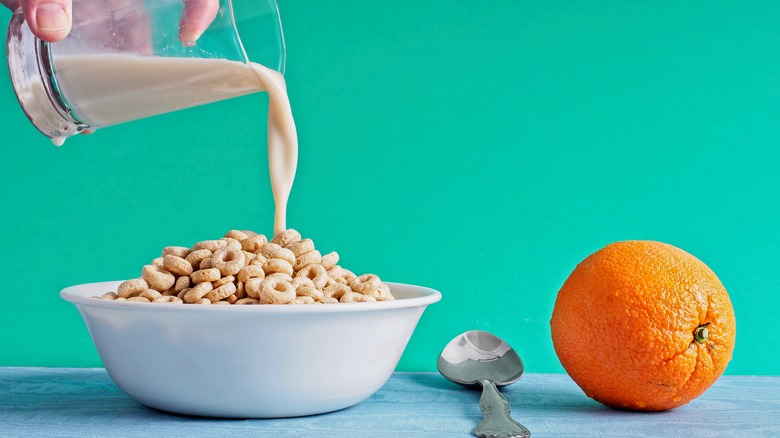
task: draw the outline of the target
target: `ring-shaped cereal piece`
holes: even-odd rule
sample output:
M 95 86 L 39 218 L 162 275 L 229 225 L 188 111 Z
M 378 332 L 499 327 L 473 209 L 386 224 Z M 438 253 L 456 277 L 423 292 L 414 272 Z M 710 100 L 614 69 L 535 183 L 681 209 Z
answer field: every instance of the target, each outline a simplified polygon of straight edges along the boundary
M 118 295 L 123 298 L 128 298 L 139 295 L 142 292 L 150 288 L 148 284 L 143 278 L 138 278 L 136 279 L 128 280 L 122 283 L 118 286 L 117 291 Z
M 310 297 L 313 299 L 318 300 L 324 297 L 323 291 L 316 288 L 314 282 L 310 279 L 306 277 L 297 277 L 293 279 L 292 284 L 295 288 L 297 297 Z
M 209 257 L 205 259 L 204 259 L 200 262 L 199 269 L 201 270 L 214 268 L 213 263 L 213 257 Z
M 228 241 L 222 240 L 205 240 L 195 244 L 193 247 L 193 251 L 202 249 L 206 249 L 212 252 L 212 253 L 221 248 L 227 246 Z
M 235 294 L 238 299 L 242 299 L 246 297 L 246 293 L 245 288 L 245 284 L 240 282 L 236 284 L 236 290 Z
M 212 302 L 213 305 L 232 305 L 229 302 L 225 301 L 219 301 L 215 302 Z
M 238 240 L 231 238 L 226 238 L 220 239 L 228 243 L 224 246 L 228 248 L 233 248 L 238 250 L 242 250 L 242 246 L 240 242 Z
M 339 260 L 339 256 L 337 252 L 333 251 L 321 257 L 321 264 L 326 270 L 331 268 L 337 265 Z
M 256 299 L 252 298 L 242 298 L 235 302 L 235 305 L 249 305 L 260 304 L 260 301 Z
M 326 296 L 320 300 L 321 303 L 326 304 L 338 304 L 339 302 L 339 300 L 335 298 Z
M 296 264 L 295 263 L 295 255 L 288 249 L 282 247 L 274 243 L 269 242 L 261 246 L 256 253 L 263 256 L 267 259 L 279 259 L 287 261 L 292 265 Z
M 230 276 L 223 277 L 220 279 L 216 281 L 212 282 L 213 288 L 215 289 L 224 285 L 228 283 L 231 283 L 235 281 L 235 277 L 232 275 L 228 275 Z
M 383 284 L 377 275 L 371 274 L 365 274 L 358 277 L 352 279 L 349 284 L 353 291 L 366 295 L 379 288 Z
M 290 282 L 276 278 L 266 278 L 262 283 L 260 288 L 259 301 L 263 304 L 289 304 L 293 302 L 296 297 L 295 289 Z
M 243 255 L 244 253 L 245 259 L 245 264 L 248 265 L 250 264 L 252 260 L 253 260 L 258 256 L 252 252 L 242 250 Z
M 193 272 L 190 276 L 191 280 L 193 284 L 198 284 L 206 282 L 210 283 L 219 280 L 221 277 L 221 272 L 216 268 L 209 268 L 207 269 L 203 269 Z
M 206 249 L 199 249 L 201 250 L 196 250 L 187 255 L 185 260 L 190 263 L 194 270 L 200 269 L 200 264 L 202 260 L 212 257 L 213 253 Z
M 307 238 L 299 241 L 294 242 L 284 247 L 293 253 L 296 258 L 302 255 L 310 252 L 315 250 L 315 246 L 312 240 Z
M 361 294 L 356 292 L 350 292 L 343 295 L 339 300 L 340 303 L 348 303 L 371 302 L 375 302 L 377 301 L 374 297 L 366 295 Z
M 260 295 L 261 287 L 264 280 L 263 278 L 259 278 L 255 277 L 256 278 L 251 278 L 246 281 L 245 285 L 245 291 L 248 296 L 254 299 L 258 299 Z
M 189 276 L 182 276 L 177 279 L 174 286 L 174 291 L 179 292 L 184 289 L 189 288 L 191 285 L 191 280 Z
M 238 281 L 241 283 L 245 283 L 248 279 L 253 278 L 261 278 L 261 279 L 265 277 L 265 273 L 261 266 L 253 265 L 249 265 L 241 269 L 238 274 Z
M 278 281 L 286 281 L 292 283 L 293 279 L 293 277 L 285 273 L 274 273 L 270 274 L 267 274 L 265 278 L 268 279 L 268 278 L 275 279 Z
M 175 296 L 183 300 L 186 295 L 192 288 L 187 288 L 183 289 L 176 294 L 173 296 Z M 164 296 L 171 295 L 171 294 L 166 291 L 166 292 L 163 293 Z
M 101 299 L 110 300 L 115 300 L 120 297 L 116 292 L 107 292 L 100 297 Z
M 301 240 L 301 234 L 293 229 L 287 229 L 274 237 L 270 242 L 274 243 L 280 246 L 284 247 L 294 242 Z
M 341 298 L 346 294 L 353 291 L 346 285 L 337 283 L 326 287 L 324 290 L 324 296 L 337 299 L 337 300 Z
M 223 276 L 227 276 L 237 274 L 245 265 L 246 259 L 242 251 L 242 250 L 231 247 L 226 247 L 215 251 L 212 260 L 213 267 L 219 270 Z
M 223 300 L 232 295 L 236 292 L 236 288 L 235 284 L 231 283 L 227 283 L 217 288 L 206 294 L 205 298 L 209 299 L 213 303 Z
M 201 298 L 201 299 L 194 303 L 193 304 L 209 305 L 213 303 L 209 300 L 205 298 Z
M 223 238 L 231 238 L 236 240 L 240 242 L 241 241 L 248 238 L 249 236 L 244 232 L 240 230 L 231 230 L 225 234 Z
M 150 264 L 157 267 L 164 268 L 164 258 L 162 257 L 158 257 L 154 259 L 153 259 Z
M 276 258 L 272 258 L 262 265 L 262 268 L 266 275 L 270 275 L 276 273 L 282 273 L 287 275 L 292 276 L 294 272 L 293 267 L 288 261 Z
M 151 289 L 148 289 L 137 296 L 142 297 L 143 297 L 148 299 L 151 303 L 152 302 L 163 295 L 159 292 L 155 290 Z
M 267 237 L 261 234 L 259 234 L 254 236 L 246 238 L 240 241 L 243 250 L 250 252 L 255 252 L 263 245 L 267 242 Z
M 147 298 L 139 296 L 135 296 L 135 297 L 128 298 L 127 301 L 135 302 L 150 303 L 152 302 Z
M 183 296 L 180 296 L 185 302 L 190 303 L 195 303 L 204 297 L 213 290 L 213 285 L 209 282 L 203 282 L 196 285 L 188 291 L 184 292 Z
M 161 291 L 167 290 L 173 287 L 176 279 L 173 274 L 163 268 L 152 265 L 145 265 L 142 270 L 142 278 L 149 284 L 149 288 Z
M 232 294 L 226 298 L 224 300 L 231 304 L 235 304 L 238 300 L 239 299 L 235 293 L 233 294 Z
M 328 272 L 320 265 L 315 264 L 311 264 L 306 266 L 297 272 L 296 277 L 302 277 L 311 279 L 317 289 L 323 289 L 326 285 L 328 281 Z
M 321 255 L 319 251 L 315 250 L 297 257 L 295 263 L 293 267 L 295 271 L 299 271 L 305 267 L 310 265 L 315 264 L 319 265 L 321 261 Z
M 255 266 L 253 265 L 261 266 L 268 260 L 266 257 L 261 254 L 256 254 L 254 260 L 253 258 L 249 264 Z
M 163 257 L 167 255 L 172 255 L 183 258 L 186 258 L 191 251 L 190 249 L 185 247 L 179 246 L 168 246 L 163 249 L 162 254 Z
M 291 304 L 315 304 L 316 302 L 317 301 L 313 298 L 309 296 L 297 296 L 293 301 Z
M 183 300 L 177 297 L 171 296 L 161 296 L 153 301 L 154 303 L 173 304 L 183 304 Z
M 183 258 L 173 255 L 165 255 L 163 261 L 163 267 L 170 272 L 176 275 L 183 276 L 189 276 L 193 271 L 192 265 Z

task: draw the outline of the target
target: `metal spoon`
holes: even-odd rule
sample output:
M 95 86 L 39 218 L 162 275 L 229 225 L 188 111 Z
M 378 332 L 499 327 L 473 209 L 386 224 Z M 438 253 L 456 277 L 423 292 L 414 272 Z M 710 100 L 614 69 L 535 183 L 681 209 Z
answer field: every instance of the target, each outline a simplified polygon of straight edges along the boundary
M 524 366 L 519 356 L 506 342 L 487 332 L 474 330 L 466 332 L 456 337 L 448 343 L 438 358 L 437 365 L 439 372 L 451 381 L 473 389 L 482 387 L 482 394 L 480 400 L 480 407 L 483 413 L 483 421 L 474 429 L 474 434 L 479 437 L 519 437 L 526 438 L 531 436 L 530 431 L 511 417 L 509 403 L 496 388 L 517 382 L 524 371 Z

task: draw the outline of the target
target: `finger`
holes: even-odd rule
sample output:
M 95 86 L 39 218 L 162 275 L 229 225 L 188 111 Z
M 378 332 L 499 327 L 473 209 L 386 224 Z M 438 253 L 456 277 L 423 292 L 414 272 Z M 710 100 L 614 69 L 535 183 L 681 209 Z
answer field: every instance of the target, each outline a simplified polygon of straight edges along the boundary
M 24 1 L 20 1 L 25 18 L 33 34 L 44 41 L 55 42 L 63 39 L 67 36 L 71 29 L 72 18 L 71 5 L 71 0 L 28 0 Z
M 181 42 L 186 45 L 193 45 L 213 21 L 215 19 L 219 9 L 219 0 L 184 0 L 185 5 L 180 24 L 180 32 L 179 37 Z

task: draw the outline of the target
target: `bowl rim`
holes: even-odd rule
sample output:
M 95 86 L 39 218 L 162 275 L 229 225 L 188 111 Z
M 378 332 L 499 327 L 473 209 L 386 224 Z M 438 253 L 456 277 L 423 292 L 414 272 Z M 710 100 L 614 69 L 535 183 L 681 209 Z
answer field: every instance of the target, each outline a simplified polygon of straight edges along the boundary
M 115 290 L 122 281 L 107 281 L 74 285 L 62 289 L 59 294 L 62 299 L 77 306 L 155 312 L 244 312 L 266 314 L 283 314 L 292 313 L 296 314 L 313 313 L 334 313 L 376 311 L 414 307 L 423 307 L 437 302 L 443 297 L 439 291 L 427 287 L 395 282 L 384 282 L 389 286 L 392 294 L 394 289 L 411 289 L 419 295 L 411 298 L 402 298 L 391 301 L 360 303 L 340 303 L 336 305 L 276 305 L 272 304 L 260 305 L 214 305 L 210 306 L 200 305 L 157 305 L 151 306 L 147 303 L 107 300 L 97 299 L 93 297 L 111 290 Z M 94 292 L 100 290 L 104 292 Z

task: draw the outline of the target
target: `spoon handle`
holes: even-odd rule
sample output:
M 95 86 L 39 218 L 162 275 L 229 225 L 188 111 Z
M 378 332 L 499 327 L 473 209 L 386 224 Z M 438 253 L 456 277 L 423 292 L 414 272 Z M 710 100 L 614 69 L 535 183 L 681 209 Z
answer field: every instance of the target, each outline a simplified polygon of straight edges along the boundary
M 527 438 L 531 435 L 530 431 L 511 417 L 511 409 L 507 400 L 501 394 L 492 380 L 480 380 L 483 389 L 480 401 L 480 407 L 483 413 L 483 421 L 475 428 L 474 433 L 477 437 L 490 438 Z

